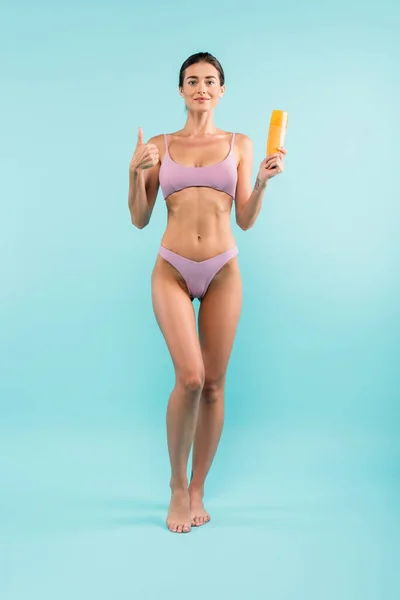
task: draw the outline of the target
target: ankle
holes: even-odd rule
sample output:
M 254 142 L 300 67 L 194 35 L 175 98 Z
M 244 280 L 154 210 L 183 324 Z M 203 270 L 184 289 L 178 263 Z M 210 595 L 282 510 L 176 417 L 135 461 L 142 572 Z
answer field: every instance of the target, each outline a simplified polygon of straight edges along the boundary
M 194 480 L 192 480 L 189 485 L 189 487 L 188 489 L 190 493 L 194 493 L 204 495 L 204 482 L 197 482 Z
M 186 478 L 186 480 L 178 479 L 177 480 L 171 479 L 170 482 L 170 488 L 172 493 L 187 492 L 188 490 L 188 482 Z

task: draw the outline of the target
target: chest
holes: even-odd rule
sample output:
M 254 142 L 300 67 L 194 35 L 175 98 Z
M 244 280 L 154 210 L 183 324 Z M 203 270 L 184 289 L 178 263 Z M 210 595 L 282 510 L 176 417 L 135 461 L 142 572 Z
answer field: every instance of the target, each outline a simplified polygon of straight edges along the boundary
M 194 167 L 204 167 L 218 164 L 226 159 L 230 151 L 230 140 L 226 137 L 214 139 L 198 139 L 194 140 L 186 139 L 170 139 L 168 148 L 170 157 L 173 161 L 183 166 Z

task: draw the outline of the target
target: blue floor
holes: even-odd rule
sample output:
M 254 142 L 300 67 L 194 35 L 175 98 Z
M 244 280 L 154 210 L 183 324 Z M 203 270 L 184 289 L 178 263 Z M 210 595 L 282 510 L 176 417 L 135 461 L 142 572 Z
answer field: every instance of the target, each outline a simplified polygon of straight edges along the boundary
M 161 430 L 152 438 L 147 432 L 58 429 L 7 432 L 1 435 L 0 477 L 4 485 L 0 500 L 0 563 L 1 567 L 0 594 L 1 600 L 128 599 L 191 598 L 240 599 L 397 600 L 400 596 L 398 570 L 399 548 L 398 489 L 395 483 L 395 461 L 399 444 L 387 433 L 370 430 L 304 430 L 275 425 L 266 433 L 225 428 L 218 456 L 210 475 L 206 506 L 212 517 L 212 522 L 185 535 L 170 534 L 164 524 L 168 503 L 168 467 L 165 443 Z

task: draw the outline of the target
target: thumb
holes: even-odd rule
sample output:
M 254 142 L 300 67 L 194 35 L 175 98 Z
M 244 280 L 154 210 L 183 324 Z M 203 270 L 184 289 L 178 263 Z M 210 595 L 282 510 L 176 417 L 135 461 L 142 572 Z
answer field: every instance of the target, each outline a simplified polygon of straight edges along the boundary
M 138 135 L 137 144 L 139 144 L 143 143 L 143 132 L 141 128 L 139 126 L 138 131 Z

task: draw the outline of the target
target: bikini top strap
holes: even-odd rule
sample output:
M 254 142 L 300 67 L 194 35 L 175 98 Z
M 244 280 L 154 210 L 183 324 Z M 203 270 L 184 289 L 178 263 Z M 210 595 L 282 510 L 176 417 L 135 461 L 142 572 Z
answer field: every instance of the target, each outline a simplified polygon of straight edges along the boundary
M 233 131 L 231 142 L 230 152 L 234 151 L 233 150 L 235 137 L 235 133 Z
M 169 155 L 168 147 L 167 134 L 164 134 L 165 148 L 165 153 L 168 157 Z

